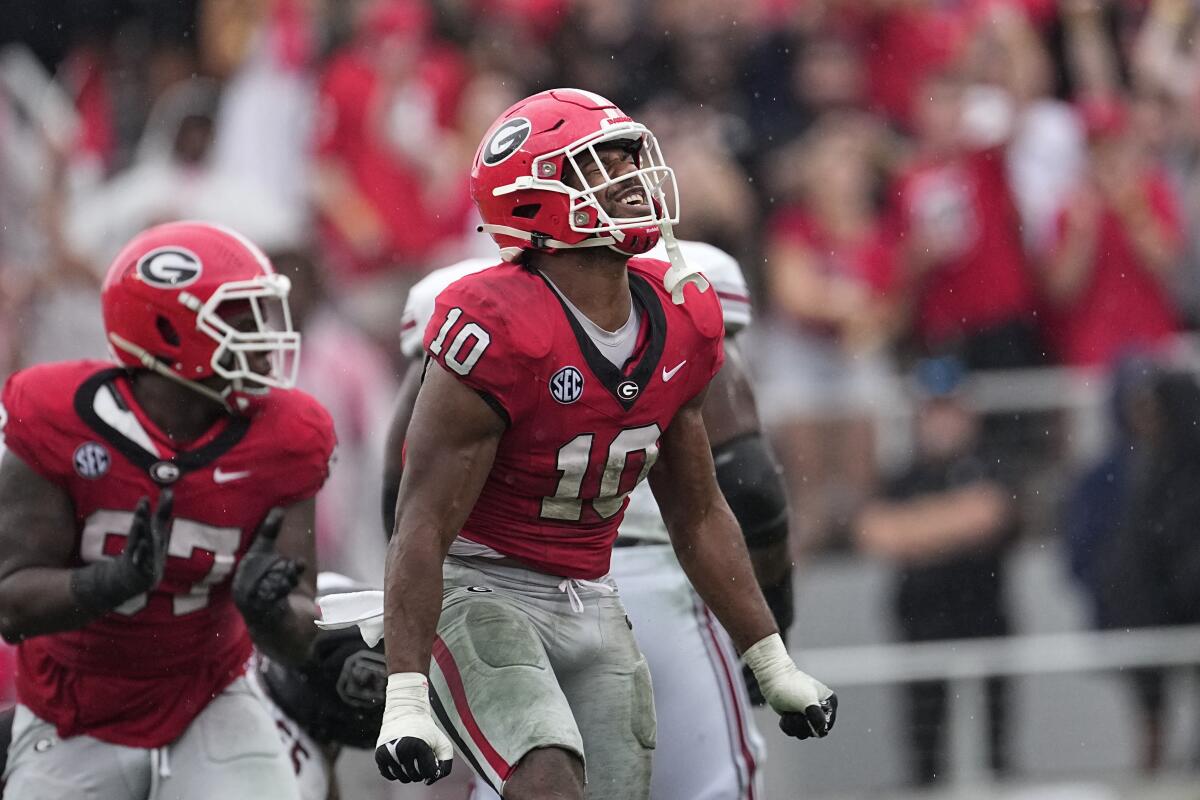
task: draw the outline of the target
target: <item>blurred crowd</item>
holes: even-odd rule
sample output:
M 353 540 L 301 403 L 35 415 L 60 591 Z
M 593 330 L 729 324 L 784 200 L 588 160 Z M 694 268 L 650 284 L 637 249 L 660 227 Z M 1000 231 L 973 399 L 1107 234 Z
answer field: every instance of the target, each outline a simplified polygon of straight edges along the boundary
M 382 423 L 405 368 L 397 337 L 406 289 L 429 270 L 496 249 L 477 229 L 466 182 L 472 156 L 485 127 L 514 100 L 539 89 L 573 85 L 608 96 L 655 131 L 682 190 L 680 237 L 714 243 L 738 257 L 755 292 L 759 319 L 744 348 L 758 375 L 759 401 L 790 484 L 798 554 L 817 547 L 852 546 L 898 565 L 898 628 L 911 640 L 1006 633 L 1001 554 L 1019 533 L 1021 514 L 1013 508 L 1031 460 L 1046 454 L 1031 432 L 1055 423 L 1021 414 L 977 419 L 959 388 L 981 371 L 1060 365 L 1087 371 L 1120 387 L 1112 451 L 1069 491 L 1060 523 L 1077 574 L 1096 602 L 1097 625 L 1196 622 L 1195 580 L 1163 586 L 1164 564 L 1187 564 L 1200 576 L 1200 549 L 1179 532 L 1185 480 L 1200 466 L 1200 395 L 1191 379 L 1161 366 L 1200 313 L 1200 6 L 1190 0 L 129 0 L 9 0 L 0 23 L 0 375 L 34 361 L 105 353 L 95 297 L 99 279 L 118 246 L 142 227 L 177 217 L 229 223 L 263 246 L 294 282 L 293 313 L 306 338 L 301 382 L 334 413 L 341 443 L 340 466 L 321 506 L 321 564 L 374 581 L 383 541 L 375 521 Z M 881 408 L 915 403 L 914 453 L 901 475 L 883 476 L 876 454 Z M 1111 601 L 1114 585 L 1139 580 L 1165 596 L 1139 616 Z M 1151 676 L 1138 685 L 1145 709 L 1162 707 Z M 935 687 L 916 688 L 912 703 L 945 705 Z M 918 760 L 913 773 L 925 781 L 940 771 L 935 759 Z M 946 597 L 974 599 L 947 610 Z

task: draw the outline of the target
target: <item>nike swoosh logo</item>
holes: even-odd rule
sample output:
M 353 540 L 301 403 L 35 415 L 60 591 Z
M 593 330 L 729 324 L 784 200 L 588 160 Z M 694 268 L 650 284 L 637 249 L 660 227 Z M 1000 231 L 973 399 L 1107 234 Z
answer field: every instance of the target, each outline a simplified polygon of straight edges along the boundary
M 662 371 L 662 378 L 664 382 L 669 382 L 674 376 L 687 362 L 686 359 L 678 364 L 673 368 L 669 370 L 664 368 Z
M 213 474 L 214 483 L 221 484 L 242 479 L 248 477 L 252 471 L 223 472 L 219 467 L 214 469 Z

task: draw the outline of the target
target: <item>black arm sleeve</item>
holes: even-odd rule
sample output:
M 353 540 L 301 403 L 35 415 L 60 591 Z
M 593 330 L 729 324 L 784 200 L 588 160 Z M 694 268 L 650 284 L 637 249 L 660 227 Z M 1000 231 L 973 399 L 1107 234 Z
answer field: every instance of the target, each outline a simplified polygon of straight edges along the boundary
M 788 510 L 786 492 L 779 467 L 760 433 L 752 433 L 732 440 L 714 448 L 714 461 L 719 486 L 741 527 L 749 550 L 753 550 L 780 544 L 788 538 Z M 789 567 L 777 582 L 759 587 L 784 637 L 794 618 L 792 571 Z
M 779 467 L 760 433 L 752 433 L 733 439 L 714 448 L 713 453 L 718 484 L 741 528 L 746 539 L 747 547 L 751 550 L 776 544 L 786 540 L 788 535 L 788 511 L 786 493 Z

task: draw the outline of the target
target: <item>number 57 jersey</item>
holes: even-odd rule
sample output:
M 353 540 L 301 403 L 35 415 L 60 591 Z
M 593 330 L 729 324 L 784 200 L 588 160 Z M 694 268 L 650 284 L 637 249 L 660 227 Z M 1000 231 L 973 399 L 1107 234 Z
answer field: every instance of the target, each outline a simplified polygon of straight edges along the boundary
M 76 540 L 64 566 L 75 566 L 116 555 L 124 549 L 133 511 L 141 496 L 154 502 L 165 486 L 174 488 L 174 515 L 163 580 L 154 590 L 135 597 L 79 629 L 25 639 L 19 646 L 18 699 L 41 718 L 54 724 L 62 737 L 84 734 L 112 743 L 136 747 L 159 747 L 176 739 L 205 705 L 243 672 L 252 647 L 247 630 L 231 598 L 231 577 L 270 507 L 291 505 L 315 495 L 326 479 L 335 441 L 331 418 L 313 398 L 298 391 L 273 389 L 253 416 L 227 416 L 185 450 L 179 448 L 138 408 L 125 370 L 103 362 L 81 361 L 36 366 L 13 375 L 4 387 L 3 404 L 8 416 L 3 432 L 6 449 L 67 495 L 75 511 Z
M 607 359 L 551 284 L 541 275 L 518 265 L 502 264 L 460 279 L 441 292 L 425 333 L 425 350 L 439 365 L 478 393 L 507 423 L 489 477 L 459 536 L 552 575 L 595 580 L 608 572 L 611 549 L 631 490 L 648 475 L 657 457 L 660 440 L 679 408 L 702 392 L 722 364 L 723 315 L 715 292 L 686 287 L 684 304 L 675 305 L 663 286 L 666 263 L 637 257 L 628 261 L 629 285 L 641 325 L 634 353 L 621 369 Z

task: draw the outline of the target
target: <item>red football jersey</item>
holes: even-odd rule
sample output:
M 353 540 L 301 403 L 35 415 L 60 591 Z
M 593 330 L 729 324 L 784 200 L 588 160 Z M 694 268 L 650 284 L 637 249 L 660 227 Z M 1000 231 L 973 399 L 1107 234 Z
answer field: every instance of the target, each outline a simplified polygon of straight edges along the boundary
M 608 572 L 611 550 L 630 490 L 647 475 L 657 456 L 659 440 L 679 408 L 702 391 L 722 364 L 723 315 L 716 292 L 685 287 L 685 304 L 675 306 L 662 284 L 666 263 L 642 258 L 629 260 L 629 285 L 641 315 L 640 345 L 622 371 L 606 360 L 544 277 L 518 265 L 502 265 L 459 279 L 440 294 L 425 334 L 425 350 L 445 368 L 479 393 L 508 422 L 491 473 L 460 535 L 550 574 L 595 580 Z
M 177 450 L 136 405 L 124 370 L 104 362 L 78 361 L 34 367 L 11 376 L 3 391 L 5 445 L 33 469 L 67 493 L 74 505 L 78 541 L 72 564 L 79 565 L 122 552 L 135 505 L 145 495 L 154 503 L 164 485 L 175 489 L 174 520 L 164 577 L 158 587 L 77 630 L 30 638 L 19 645 L 17 690 L 19 701 L 56 727 L 62 737 L 86 734 L 108 742 L 137 747 L 159 747 L 176 739 L 206 704 L 240 674 L 251 651 L 249 635 L 231 597 L 231 575 L 271 506 L 287 506 L 313 496 L 326 480 L 335 440 L 331 418 L 313 398 L 298 391 L 273 390 L 256 416 L 227 418 L 185 450 Z

